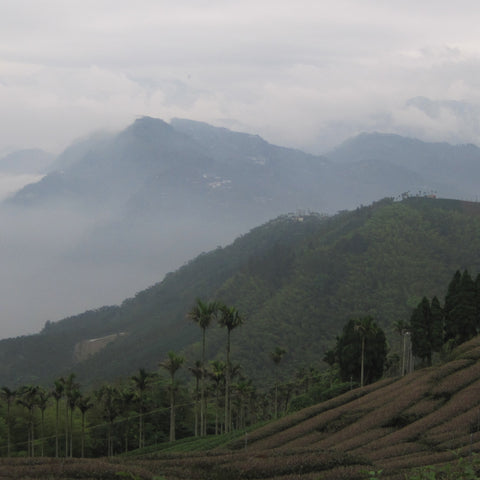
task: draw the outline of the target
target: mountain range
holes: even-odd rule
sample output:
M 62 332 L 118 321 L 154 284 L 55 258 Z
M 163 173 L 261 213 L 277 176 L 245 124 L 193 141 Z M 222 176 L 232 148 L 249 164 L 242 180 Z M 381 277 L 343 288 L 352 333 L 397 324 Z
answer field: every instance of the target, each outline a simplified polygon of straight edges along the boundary
M 459 146 L 432 144 L 388 134 L 360 134 L 323 157 L 269 144 L 258 136 L 236 132 L 189 120 L 175 119 L 168 122 L 144 116 L 119 133 L 100 133 L 75 142 L 49 164 L 47 173 L 40 181 L 26 186 L 0 205 L 0 219 L 5 227 L 0 251 L 5 260 L 0 282 L 5 319 L 0 337 L 39 331 L 43 323 L 107 304 L 115 304 L 156 282 L 202 252 L 228 244 L 254 227 L 286 213 L 318 212 L 329 215 L 383 198 L 419 193 L 474 200 L 477 194 L 475 182 L 479 172 L 480 150 L 473 145 Z
M 427 143 L 390 134 L 362 134 L 347 141 L 325 156 L 310 155 L 300 151 L 272 145 L 257 136 L 214 127 L 204 123 L 175 118 L 169 123 L 144 116 L 116 135 L 94 135 L 74 144 L 63 152 L 50 167 L 50 173 L 38 183 L 26 186 L 10 200 L 17 205 L 39 205 L 51 201 L 74 202 L 86 205 L 124 207 L 123 212 L 133 216 L 155 214 L 163 209 L 189 213 L 199 211 L 204 215 L 217 216 L 219 212 L 251 227 L 281 214 L 300 209 L 331 213 L 363 203 L 369 203 L 385 196 L 395 196 L 404 192 L 435 191 L 442 197 L 474 197 L 478 194 L 475 180 L 480 172 L 480 149 L 473 145 L 454 146 L 444 143 Z

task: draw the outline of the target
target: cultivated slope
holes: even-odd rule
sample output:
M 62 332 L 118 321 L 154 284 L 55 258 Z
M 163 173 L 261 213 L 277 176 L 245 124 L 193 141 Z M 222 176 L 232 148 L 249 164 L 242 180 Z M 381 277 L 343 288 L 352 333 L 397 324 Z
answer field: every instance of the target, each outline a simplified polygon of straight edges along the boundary
M 173 445 L 162 445 L 156 453 L 110 459 L 0 459 L 2 478 L 25 478 L 45 479 L 101 478 L 112 478 L 119 472 L 140 479 L 165 478 L 169 480 L 261 480 L 359 480 L 373 477 L 367 472 L 380 472 L 372 476 L 384 480 L 403 480 L 410 477 L 414 469 L 429 465 L 437 468 L 447 463 L 454 466 L 461 462 L 472 462 L 470 455 L 480 453 L 479 408 L 480 404 L 480 336 L 452 351 L 445 364 L 417 371 L 402 378 L 383 380 L 363 388 L 354 389 L 340 396 L 290 415 L 229 441 L 214 449 L 207 447 L 212 440 L 218 446 L 218 437 L 211 437 L 202 442 L 195 438 L 185 439 Z M 480 472 L 480 466 L 473 456 L 475 468 Z
M 0 459 L 2 478 L 68 479 L 79 478 L 112 478 L 118 472 L 140 479 L 165 478 L 169 480 L 261 480 L 359 480 L 373 477 L 366 472 L 383 472 L 373 476 L 386 480 L 404 480 L 414 469 L 428 465 L 438 468 L 447 463 L 457 465 L 459 461 L 472 462 L 470 455 L 480 453 L 480 336 L 453 351 L 446 362 L 441 365 L 417 371 L 402 378 L 383 380 L 363 388 L 354 389 L 340 396 L 297 412 L 227 442 L 221 447 L 209 450 L 208 443 L 214 441 L 218 446 L 218 437 L 211 437 L 202 442 L 195 438 L 185 439 L 173 445 L 162 445 L 156 453 L 110 459 Z M 476 468 L 480 473 L 480 465 L 474 458 Z
M 387 379 L 361 389 L 355 389 L 341 396 L 298 412 L 249 433 L 247 437 L 233 442 L 215 452 L 179 455 L 159 454 L 157 462 L 152 463 L 158 471 L 164 472 L 170 480 L 192 478 L 207 478 L 308 480 L 313 479 L 367 479 L 366 471 L 383 470 L 381 479 L 404 480 L 404 473 L 425 465 L 440 465 L 446 462 L 456 462 L 458 455 L 468 457 L 471 452 L 480 453 L 479 409 L 480 405 L 480 336 L 453 351 L 449 362 L 442 365 L 417 371 L 397 380 Z

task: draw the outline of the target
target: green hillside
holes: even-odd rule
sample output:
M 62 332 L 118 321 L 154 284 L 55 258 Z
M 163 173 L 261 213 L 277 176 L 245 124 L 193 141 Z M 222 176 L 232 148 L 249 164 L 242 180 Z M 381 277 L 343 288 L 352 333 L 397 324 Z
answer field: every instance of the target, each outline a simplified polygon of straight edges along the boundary
M 79 478 L 122 478 L 180 480 L 247 480 L 363 480 L 477 479 L 480 469 L 478 454 L 480 450 L 479 410 L 480 404 L 480 336 L 451 351 L 448 361 L 438 366 L 421 369 L 400 378 L 383 380 L 362 388 L 357 388 L 331 399 L 251 430 L 224 436 L 189 437 L 172 444 L 166 443 L 153 446 L 146 451 L 106 459 L 0 458 L 2 478 L 68 479 Z
M 278 345 L 288 350 L 281 370 L 288 375 L 301 365 L 318 364 L 348 318 L 370 314 L 386 331 L 392 344 L 396 342 L 392 327 L 395 320 L 408 320 L 412 310 L 424 295 L 442 297 L 454 271 L 467 269 L 474 274 L 480 271 L 480 204 L 429 198 L 409 198 L 399 202 L 387 199 L 353 211 L 345 211 L 331 217 L 312 215 L 287 215 L 268 222 L 239 238 L 231 245 L 201 255 L 171 274 L 159 283 L 127 300 L 120 306 L 106 307 L 46 325 L 41 334 L 0 341 L 0 384 L 17 384 L 49 382 L 60 375 L 73 370 L 83 384 L 130 374 L 140 367 L 155 368 L 169 350 L 183 351 L 189 364 L 200 358 L 201 331 L 185 318 L 196 298 L 217 299 L 236 307 L 246 318 L 245 324 L 232 333 L 232 362 L 241 364 L 246 375 L 262 382 L 271 375 L 269 353 Z M 97 338 L 121 332 L 125 333 L 86 361 L 74 362 L 75 347 L 80 341 Z M 212 327 L 207 333 L 208 359 L 223 355 L 225 331 Z

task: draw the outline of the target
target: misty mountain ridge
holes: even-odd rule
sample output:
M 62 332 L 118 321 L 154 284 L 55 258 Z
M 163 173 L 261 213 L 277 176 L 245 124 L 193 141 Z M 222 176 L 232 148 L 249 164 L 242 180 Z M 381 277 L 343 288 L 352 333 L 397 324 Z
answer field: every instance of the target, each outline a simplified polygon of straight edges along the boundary
M 16 150 L 5 155 L 0 158 L 0 174 L 14 174 L 18 175 L 23 174 L 45 174 L 48 170 L 54 161 L 55 155 L 51 154 L 40 149 L 24 149 L 20 150 Z
M 173 118 L 170 123 L 144 116 L 116 135 L 96 135 L 70 146 L 54 161 L 54 170 L 40 182 L 27 186 L 14 197 L 13 203 L 36 205 L 55 200 L 93 203 L 96 210 L 101 204 L 122 206 L 133 216 L 163 208 L 178 210 L 196 208 L 199 201 L 214 208 L 216 218 L 220 204 L 231 218 L 231 212 L 242 215 L 246 208 L 255 206 L 256 215 L 249 212 L 248 228 L 288 211 L 303 209 L 328 213 L 370 202 L 387 195 L 395 196 L 406 191 L 416 192 L 420 190 L 436 191 L 441 197 L 476 197 L 477 191 L 475 180 L 480 173 L 480 149 L 472 144 L 453 146 L 446 143 L 429 143 L 392 134 L 364 133 L 348 140 L 324 156 L 316 156 L 292 149 L 272 145 L 255 135 L 235 132 L 200 122 Z
M 117 306 L 106 306 L 86 311 L 57 322 L 47 322 L 40 334 L 0 341 L 0 383 L 48 383 L 54 378 L 72 371 L 85 383 L 126 376 L 141 366 L 153 370 L 169 350 L 181 352 L 193 363 L 201 354 L 201 331 L 185 317 L 197 298 L 208 300 L 217 299 L 237 308 L 247 321 L 232 334 L 232 358 L 241 363 L 246 375 L 259 381 L 272 375 L 269 353 L 280 345 L 289 352 L 281 370 L 292 374 L 298 366 L 319 363 L 348 318 L 371 315 L 387 333 L 391 344 L 399 343 L 399 338 L 393 331 L 394 322 L 400 319 L 407 321 L 423 296 L 442 298 L 455 270 L 467 268 L 474 276 L 480 271 L 480 204 L 455 200 L 414 197 L 400 201 L 385 199 L 369 206 L 341 212 L 334 216 L 306 215 L 284 215 L 253 229 L 230 244 L 202 254 Z M 221 358 L 224 353 L 225 331 L 212 325 L 208 332 L 207 354 L 210 359 Z
M 389 163 L 407 171 L 417 176 L 425 190 L 438 191 L 441 196 L 450 197 L 465 197 L 476 198 L 478 194 L 478 184 L 476 180 L 480 175 L 480 149 L 473 144 L 453 145 L 444 142 L 430 143 L 393 134 L 379 133 L 363 133 L 346 141 L 327 155 L 328 159 L 334 162 L 350 166 L 357 164 L 369 169 L 369 163 L 374 162 Z
M 319 176 L 317 158 L 298 151 L 273 146 L 256 136 L 236 133 L 185 120 L 174 120 L 171 125 L 157 119 L 142 118 L 114 137 L 92 145 L 89 140 L 84 141 L 90 146 L 72 162 L 70 148 L 55 161 L 57 169 L 38 183 L 26 187 L 13 198 L 12 203 L 37 206 L 52 201 L 92 202 L 97 209 L 100 202 L 125 208 L 125 213 L 144 216 L 147 212 L 156 214 L 158 210 L 179 211 L 185 210 L 208 215 L 211 209 L 215 219 L 220 212 L 230 219 L 233 214 L 247 217 L 249 227 L 287 211 L 297 208 L 321 209 L 322 205 L 313 196 L 312 174 Z M 244 212 L 254 206 L 254 211 Z
M 75 142 L 53 161 L 47 174 L 39 181 L 24 187 L 0 206 L 0 217 L 7 228 L 3 238 L 4 274 L 0 276 L 0 288 L 6 296 L 3 303 L 6 318 L 11 318 L 11 329 L 0 335 L 9 336 L 12 330 L 28 333 L 39 330 L 45 322 L 107 304 L 117 304 L 134 292 L 153 284 L 200 253 L 228 243 L 256 226 L 288 212 L 318 212 L 330 214 L 405 192 L 436 192 L 438 196 L 474 199 L 477 193 L 476 182 L 480 153 L 478 147 L 428 143 L 386 134 L 363 134 L 346 142 L 326 156 L 317 156 L 270 144 L 258 136 L 236 132 L 192 120 L 174 119 L 169 122 L 144 116 L 119 133 L 99 133 Z M 16 285 L 23 285 L 21 295 Z

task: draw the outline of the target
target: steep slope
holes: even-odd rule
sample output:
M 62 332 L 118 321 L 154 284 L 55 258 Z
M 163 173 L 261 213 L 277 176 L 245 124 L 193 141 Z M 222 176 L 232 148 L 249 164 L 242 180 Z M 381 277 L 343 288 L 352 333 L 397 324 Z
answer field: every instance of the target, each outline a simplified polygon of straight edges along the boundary
M 480 452 L 479 410 L 480 406 L 480 336 L 453 351 L 443 364 L 414 372 L 401 378 L 383 380 L 363 388 L 357 388 L 335 398 L 299 411 L 232 439 L 223 439 L 223 446 L 212 449 L 209 442 L 219 445 L 218 437 L 211 436 L 202 442 L 197 438 L 188 438 L 174 444 L 161 444 L 156 452 L 108 460 L 104 459 L 1 459 L 0 464 L 4 478 L 22 478 L 28 475 L 38 479 L 61 478 L 107 478 L 121 470 L 122 474 L 148 479 L 160 476 L 172 480 L 241 479 L 258 480 L 361 480 L 374 477 L 389 480 L 404 480 L 411 477 L 415 469 L 427 466 L 436 470 L 449 464 L 450 476 L 455 474 L 455 468 L 472 468 L 478 475 L 480 468 L 477 456 Z M 444 478 L 433 474 L 431 469 L 429 475 L 421 478 Z M 445 478 L 475 478 L 460 475 L 460 470 L 457 475 Z
M 285 213 L 312 211 L 331 214 L 388 196 L 398 197 L 402 192 L 437 191 L 437 196 L 475 197 L 480 159 L 477 148 L 424 143 L 399 137 L 377 135 L 357 137 L 327 158 L 273 145 L 257 136 L 214 127 L 203 123 L 177 119 L 167 123 L 159 119 L 143 117 L 119 133 L 98 134 L 75 143 L 60 155 L 42 180 L 24 188 L 8 201 L 0 204 L 0 218 L 4 227 L 0 251 L 4 262 L 0 277 L 0 289 L 4 294 L 2 305 L 5 316 L 0 336 L 5 337 L 16 332 L 36 332 L 48 320 L 55 320 L 85 309 L 118 302 L 157 281 L 167 273 L 202 252 L 231 242 L 239 235 L 260 224 Z
M 298 207 L 321 209 L 317 196 L 312 195 L 313 179 L 321 180 L 321 168 L 325 162 L 320 158 L 297 151 L 271 145 L 258 137 L 217 128 L 195 122 L 176 120 L 170 125 L 161 120 L 146 117 L 140 119 L 117 135 L 88 139 L 73 146 L 56 160 L 56 170 L 37 184 L 28 185 L 12 199 L 15 204 L 39 205 L 49 201 L 75 201 L 98 208 L 105 204 L 110 208 L 123 206 L 130 216 L 142 215 L 143 217 L 165 211 L 181 213 L 212 215 L 224 214 L 240 216 L 239 222 L 248 219 L 251 225 Z
M 118 303 L 135 292 L 156 282 L 167 273 L 202 252 L 232 242 L 237 236 L 278 215 L 299 209 L 324 210 L 328 192 L 321 189 L 323 159 L 272 145 L 256 137 L 217 129 L 218 142 L 208 145 L 158 119 L 141 118 L 118 134 L 102 134 L 77 142 L 57 158 L 54 169 L 39 182 L 26 186 L 7 202 L 0 205 L 0 217 L 5 228 L 0 251 L 7 261 L 0 275 L 0 289 L 6 293 L 2 304 L 12 331 L 39 331 L 44 322 L 109 303 Z M 262 159 L 252 157 L 257 148 L 261 149 Z M 22 300 L 18 295 L 20 283 L 22 287 Z M 39 294 L 39 281 L 43 291 Z M 2 329 L 0 336 L 7 336 Z
M 0 383 L 45 382 L 73 368 L 82 382 L 127 375 L 140 367 L 155 368 L 169 350 L 182 351 L 192 364 L 200 355 L 200 330 L 185 318 L 196 298 L 219 299 L 238 308 L 246 319 L 245 325 L 232 333 L 232 361 L 241 363 L 246 374 L 260 382 L 271 375 L 269 352 L 279 345 L 289 350 L 281 370 L 290 375 L 298 366 L 320 362 L 347 319 L 362 315 L 372 315 L 387 331 L 393 344 L 392 322 L 401 319 L 408 320 L 412 310 L 424 296 L 444 298 L 446 286 L 457 269 L 468 268 L 475 276 L 480 270 L 480 204 L 440 199 L 410 198 L 398 203 L 389 199 L 349 212 L 343 212 L 332 217 L 308 216 L 283 216 L 254 229 L 228 246 L 199 256 L 160 282 L 117 307 L 106 307 L 55 323 L 49 323 L 40 334 L 0 342 Z M 82 341 L 125 332 L 83 363 L 74 363 L 75 346 Z M 208 330 L 208 358 L 223 357 L 225 332 L 217 327 Z
M 317 479 L 342 480 L 347 478 L 352 480 L 370 478 L 366 472 L 382 471 L 380 478 L 390 480 L 402 480 L 416 468 L 430 465 L 438 467 L 448 462 L 455 466 L 460 456 L 467 458 L 480 451 L 479 409 L 480 405 L 480 338 L 476 337 L 453 352 L 448 362 L 443 365 L 417 371 L 399 379 L 387 379 L 363 388 L 353 390 L 343 395 L 303 410 L 260 428 L 214 452 L 186 454 L 160 453 L 149 461 L 149 468 L 160 471 L 173 480 L 186 478 L 197 479 L 207 478 L 304 480 Z M 188 452 L 188 441 L 182 448 Z M 480 472 L 480 465 L 476 462 L 476 469 Z

